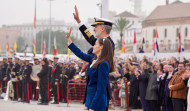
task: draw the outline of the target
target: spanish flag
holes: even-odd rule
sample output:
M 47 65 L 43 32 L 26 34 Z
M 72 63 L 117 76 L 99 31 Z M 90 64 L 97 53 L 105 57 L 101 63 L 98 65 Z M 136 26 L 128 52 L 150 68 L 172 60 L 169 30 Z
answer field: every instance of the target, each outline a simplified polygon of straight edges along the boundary
M 36 54 L 36 43 L 34 39 L 33 50 L 34 58 Z
M 15 40 L 13 48 L 13 52 L 15 56 L 16 54 L 17 45 L 16 40 Z
M 7 41 L 6 49 L 7 47 L 8 56 L 11 57 L 11 51 L 10 53 L 9 43 Z

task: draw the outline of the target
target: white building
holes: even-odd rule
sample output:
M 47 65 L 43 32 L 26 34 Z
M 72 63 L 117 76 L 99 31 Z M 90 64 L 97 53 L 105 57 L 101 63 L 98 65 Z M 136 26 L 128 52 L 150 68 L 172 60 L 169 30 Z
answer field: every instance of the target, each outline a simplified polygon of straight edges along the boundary
M 129 25 L 131 25 L 132 23 L 132 25 L 129 29 L 125 30 L 124 29 L 123 36 L 123 40 L 125 41 L 127 49 L 127 51 L 132 51 L 132 49 L 131 49 L 134 39 L 134 31 L 136 31 L 136 37 L 137 43 L 141 44 L 142 38 L 141 34 L 142 30 L 142 24 L 141 26 L 142 20 L 142 19 L 135 15 L 129 12 L 125 11 L 126 12 L 123 12 L 117 15 L 113 18 L 113 22 L 115 22 L 117 20 L 121 18 L 124 18 L 129 21 Z M 111 36 L 115 43 L 116 42 L 119 40 L 120 40 L 120 32 L 117 30 L 113 30 L 111 34 Z
M 155 34 L 155 30 L 157 29 L 159 37 L 158 40 L 158 42 L 160 49 L 161 52 L 175 52 L 177 51 L 178 41 L 178 35 L 179 31 L 181 31 L 182 43 L 184 46 L 185 51 L 189 51 L 190 41 L 190 17 L 190 12 L 189 14 L 190 8 L 190 3 L 183 3 L 179 1 L 177 1 L 175 2 L 170 4 L 162 5 L 164 6 L 159 6 L 144 20 L 142 25 L 143 27 L 142 35 L 145 37 L 146 51 L 152 51 L 153 43 Z

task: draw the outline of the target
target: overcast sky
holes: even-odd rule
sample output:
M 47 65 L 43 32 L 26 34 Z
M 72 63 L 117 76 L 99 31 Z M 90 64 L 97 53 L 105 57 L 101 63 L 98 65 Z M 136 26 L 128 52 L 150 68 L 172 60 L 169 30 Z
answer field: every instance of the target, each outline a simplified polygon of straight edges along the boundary
M 71 22 L 75 23 L 74 19 L 73 18 L 74 7 L 76 4 L 79 10 L 80 16 L 80 17 L 83 22 L 87 22 L 87 18 L 100 17 L 100 8 L 96 5 L 101 2 L 99 1 L 101 0 L 54 0 L 52 3 L 52 18 L 54 18 L 57 20 L 63 20 L 66 22 Z M 34 17 L 34 4 L 35 0 L 0 0 L 0 16 L 1 14 L 0 22 L 0 26 L 4 24 L 8 25 L 15 24 L 29 23 L 33 23 Z M 132 0 L 109 0 L 109 9 L 110 11 L 114 11 L 118 14 L 126 10 L 130 12 L 134 12 L 133 11 L 131 4 L 129 4 L 129 1 L 134 1 Z M 37 0 L 37 19 L 49 19 L 49 1 L 47 0 Z M 161 5 L 165 5 L 165 0 L 143 0 L 142 6 L 142 10 L 147 12 L 145 13 L 148 14 L 156 8 L 156 6 Z M 184 3 L 190 2 L 190 0 L 180 0 L 184 2 L 186 2 Z M 171 2 L 169 3 L 176 1 L 174 0 L 168 0 Z

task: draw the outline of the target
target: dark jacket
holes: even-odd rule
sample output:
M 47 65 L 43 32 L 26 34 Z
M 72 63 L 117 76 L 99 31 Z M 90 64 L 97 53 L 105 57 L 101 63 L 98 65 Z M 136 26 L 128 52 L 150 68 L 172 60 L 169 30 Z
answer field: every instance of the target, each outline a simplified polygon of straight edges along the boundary
M 47 65 L 42 65 L 42 69 L 41 70 L 37 75 L 39 77 L 40 81 L 40 83 L 48 83 L 49 79 L 49 66 Z
M 141 75 L 138 76 L 139 84 L 139 96 L 145 98 L 146 94 L 146 90 L 148 85 L 148 76 L 149 78 L 148 72 L 149 74 L 148 69 L 145 69 L 145 71 L 143 71 Z
M 31 81 L 30 76 L 31 72 L 32 74 L 32 67 L 29 65 L 25 65 L 24 72 L 24 81 L 25 79 L 28 83 L 29 82 Z

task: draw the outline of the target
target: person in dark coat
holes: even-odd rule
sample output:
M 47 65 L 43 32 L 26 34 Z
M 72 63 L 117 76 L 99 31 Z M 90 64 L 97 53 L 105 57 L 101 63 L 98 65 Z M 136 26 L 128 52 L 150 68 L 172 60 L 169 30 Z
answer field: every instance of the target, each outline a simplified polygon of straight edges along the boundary
M 26 65 L 25 65 L 23 77 L 23 84 L 22 84 L 24 87 L 24 102 L 30 103 L 30 93 L 29 95 L 30 91 L 29 93 L 30 86 L 30 82 L 31 78 L 30 80 L 30 75 L 32 72 L 32 68 L 29 64 L 29 59 L 26 59 L 25 62 Z
M 48 96 L 47 92 L 49 77 L 49 64 L 47 58 L 43 58 L 42 62 L 41 60 L 42 67 L 41 71 L 36 75 L 38 76 L 40 81 L 39 80 L 40 86 L 40 91 L 41 99 L 41 103 L 39 103 L 37 104 L 44 105 L 48 105 Z
M 93 31 L 95 32 L 95 35 L 91 34 L 91 33 L 87 28 L 81 21 L 79 17 L 79 15 L 77 7 L 75 5 L 75 13 L 73 13 L 74 17 L 74 18 L 77 22 L 79 25 L 79 29 L 83 35 L 84 37 L 88 42 L 89 43 L 93 46 L 94 46 L 97 40 L 97 38 L 101 38 L 102 37 L 106 38 L 111 41 L 112 47 L 113 52 L 114 54 L 115 46 L 115 45 L 113 41 L 110 36 L 110 33 L 112 28 L 113 22 L 112 22 L 109 20 L 101 18 L 93 18 L 95 19 L 95 23 L 90 26 L 93 26 L 94 27 Z M 107 93 L 108 99 L 108 106 L 109 104 L 109 99 L 110 101 L 112 97 L 110 83 L 108 79 Z M 93 54 L 93 48 L 91 48 L 88 50 L 88 54 L 94 55 Z M 86 93 L 85 94 L 84 102 L 82 103 L 85 103 Z M 88 77 L 87 79 L 87 85 L 88 83 Z M 108 107 L 107 106 L 107 111 L 108 111 Z M 89 64 L 88 69 L 90 65 L 91 64 Z
M 60 80 L 61 76 L 60 78 L 62 71 L 61 73 L 61 68 L 59 64 L 58 63 L 58 59 L 59 59 L 56 55 L 54 58 L 54 65 L 51 72 L 52 74 L 52 78 L 51 82 L 53 90 L 54 102 L 50 104 L 59 104 L 59 94 L 60 96 L 59 91 L 59 86 Z
M 2 92 L 6 93 L 7 81 L 7 77 L 6 72 L 8 65 L 7 60 L 8 59 L 4 57 L 3 59 L 2 72 Z
M 158 86 L 157 77 L 157 73 L 160 73 L 161 68 L 160 63 L 156 63 L 156 65 L 154 71 L 152 73 L 148 73 L 149 76 L 147 77 L 149 78 L 148 81 L 148 85 L 147 87 L 145 99 L 148 101 L 150 107 L 150 111 L 160 111 L 160 108 L 158 100 Z
M 12 78 L 16 78 L 15 79 L 18 77 L 20 68 L 19 61 L 19 57 L 15 57 L 15 63 L 13 67 L 12 72 L 11 71 Z M 13 84 L 14 92 L 14 99 L 12 100 L 17 101 L 18 99 L 18 83 L 20 82 L 16 81 L 12 81 L 14 82 L 11 84 Z
M 137 74 L 137 78 L 139 81 L 139 93 L 142 109 L 143 107 L 143 111 L 149 111 L 149 105 L 147 100 L 145 100 L 147 85 L 148 87 L 148 76 L 149 78 L 148 73 L 152 72 L 151 71 L 150 66 L 149 67 L 148 62 L 144 62 L 142 69 L 143 68 L 142 74 L 141 72 L 138 76 Z

